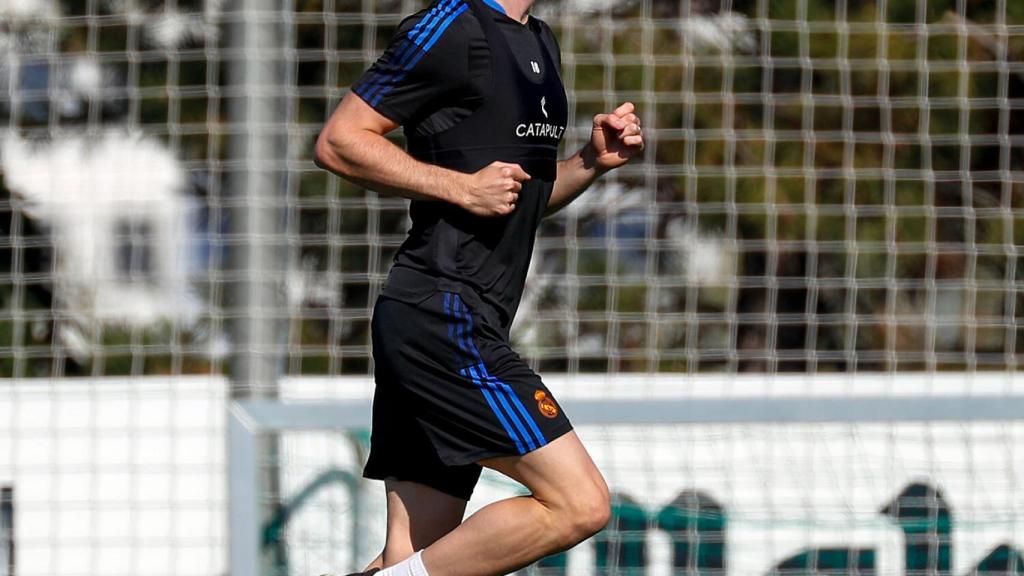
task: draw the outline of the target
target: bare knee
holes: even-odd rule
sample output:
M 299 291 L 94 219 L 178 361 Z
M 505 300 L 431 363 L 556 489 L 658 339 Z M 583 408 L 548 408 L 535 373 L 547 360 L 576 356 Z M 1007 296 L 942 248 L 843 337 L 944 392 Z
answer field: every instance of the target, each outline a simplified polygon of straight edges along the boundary
M 579 513 L 579 521 L 577 527 L 579 540 L 581 541 L 592 536 L 605 528 L 611 517 L 610 497 L 607 486 L 602 481 L 600 485 L 595 487 L 593 491 L 588 495 L 587 499 Z
M 555 532 L 559 537 L 561 548 L 569 548 L 591 537 L 603 529 L 607 524 L 610 518 L 610 497 L 607 488 L 603 481 L 588 488 L 575 491 L 559 506 L 555 507 Z
M 591 500 L 578 512 L 574 524 L 573 545 L 589 538 L 604 529 L 608 523 L 611 515 L 609 498 L 606 495 L 601 497 Z

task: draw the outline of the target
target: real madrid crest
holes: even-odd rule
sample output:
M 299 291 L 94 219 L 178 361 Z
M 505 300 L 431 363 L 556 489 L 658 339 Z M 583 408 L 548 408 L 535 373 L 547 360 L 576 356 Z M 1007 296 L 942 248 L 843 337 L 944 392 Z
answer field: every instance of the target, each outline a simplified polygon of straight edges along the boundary
M 557 417 L 559 413 L 558 407 L 554 400 L 548 397 L 544 391 L 538 390 L 534 396 L 538 403 L 538 409 L 542 415 L 550 419 Z

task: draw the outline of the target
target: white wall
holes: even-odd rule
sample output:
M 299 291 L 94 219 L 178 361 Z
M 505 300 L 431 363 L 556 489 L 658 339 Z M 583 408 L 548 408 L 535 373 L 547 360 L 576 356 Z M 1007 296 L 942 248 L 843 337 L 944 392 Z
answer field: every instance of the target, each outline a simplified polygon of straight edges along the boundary
M 218 378 L 152 378 L 143 380 L 37 380 L 0 383 L 0 483 L 14 486 L 15 512 L 16 572 L 19 576 L 92 575 L 209 575 L 223 573 L 226 538 L 224 454 L 224 383 Z

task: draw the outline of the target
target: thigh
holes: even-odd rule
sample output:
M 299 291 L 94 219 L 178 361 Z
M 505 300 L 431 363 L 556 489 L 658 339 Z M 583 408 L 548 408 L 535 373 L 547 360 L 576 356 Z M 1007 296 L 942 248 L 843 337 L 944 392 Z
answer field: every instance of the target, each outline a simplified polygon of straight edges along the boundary
M 392 565 L 425 548 L 455 528 L 462 522 L 467 502 L 463 500 L 422 484 L 407 481 L 389 480 L 386 482 L 387 498 L 387 542 L 384 555 L 384 566 Z
M 473 462 L 506 456 L 520 456 L 541 448 L 572 430 L 571 422 L 541 379 L 511 347 L 505 334 L 497 327 L 488 308 L 477 301 L 477 297 L 471 295 L 464 300 L 462 293 L 444 293 L 445 308 L 448 312 L 451 338 L 456 348 L 456 364 L 462 385 L 473 392 L 460 397 L 460 409 L 480 432 L 477 437 L 482 440 L 476 444 L 479 450 L 469 453 Z
M 545 446 L 526 455 L 488 459 L 480 462 L 481 466 L 495 470 L 521 483 L 531 491 L 536 499 L 550 506 L 576 506 L 581 500 L 608 499 L 608 487 L 602 475 L 575 432 L 569 432 Z
M 373 405 L 373 422 L 370 453 L 364 471 L 364 476 L 371 479 L 404 481 L 426 486 L 462 500 L 469 500 L 480 474 L 480 467 L 471 461 L 453 463 L 444 457 L 450 454 L 445 437 L 438 437 L 437 427 L 429 424 L 443 409 L 457 402 L 448 398 L 448 393 L 455 394 L 445 377 L 449 374 L 442 365 L 431 363 L 438 328 L 432 325 L 432 318 L 419 307 L 383 298 L 378 304 L 374 316 L 374 348 L 376 388 Z
M 455 292 L 439 291 L 416 305 L 383 299 L 378 303 L 374 316 L 374 353 L 378 391 L 374 411 L 374 443 L 382 445 L 387 429 L 397 428 L 396 418 L 413 419 L 443 464 L 450 467 L 473 465 L 482 459 L 524 454 L 542 447 L 572 429 L 571 424 L 541 380 L 519 356 L 514 353 L 502 335 Z M 420 478 L 400 478 L 416 481 Z
M 464 502 L 469 500 L 480 476 L 481 468 L 474 463 L 456 466 L 446 464 L 439 456 L 436 448 L 420 421 L 408 408 L 414 401 L 398 391 L 386 392 L 379 388 L 373 404 L 374 422 L 371 438 L 370 453 L 363 472 L 364 477 L 388 482 L 399 481 L 429 489 Z

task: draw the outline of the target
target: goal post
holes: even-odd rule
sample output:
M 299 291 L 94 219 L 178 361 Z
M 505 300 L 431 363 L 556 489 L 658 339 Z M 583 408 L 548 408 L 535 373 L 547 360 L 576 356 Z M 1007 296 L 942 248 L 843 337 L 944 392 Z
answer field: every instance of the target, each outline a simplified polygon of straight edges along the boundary
M 945 374 L 914 377 L 861 374 L 853 375 L 660 376 L 624 377 L 619 384 L 634 392 L 606 394 L 613 376 L 552 376 L 549 381 L 607 479 L 617 499 L 611 524 L 588 544 L 536 573 L 563 574 L 667 574 L 690 566 L 686 574 L 713 573 L 701 570 L 700 542 L 708 543 L 708 526 L 721 524 L 723 568 L 729 573 L 832 569 L 846 564 L 889 574 L 913 559 L 899 548 L 913 545 L 913 535 L 898 536 L 902 518 L 879 515 L 890 499 L 915 486 L 928 486 L 956 511 L 957 566 L 974 567 L 1006 543 L 1011 551 L 1021 547 L 1024 512 L 1014 480 L 1024 471 L 1016 444 L 1024 439 L 1024 384 L 1018 376 L 1002 374 Z M 289 401 L 251 400 L 231 403 L 228 430 L 232 576 L 259 574 L 258 560 L 267 537 L 257 512 L 267 503 L 258 480 L 260 463 L 253 449 L 261 434 L 280 434 L 287 439 L 278 464 L 287 477 L 290 467 L 335 465 L 303 461 L 316 453 L 301 448 L 303 433 L 366 430 L 370 424 L 370 382 L 350 380 L 345 388 L 364 390 L 362 397 L 348 393 L 344 399 L 312 399 L 339 382 L 299 378 L 282 384 Z M 291 539 L 285 544 L 300 564 L 290 569 L 356 571 L 376 554 L 384 511 L 360 501 L 377 483 L 350 490 L 350 515 L 344 523 L 347 566 L 327 566 L 338 553 L 322 548 L 323 543 Z M 924 535 L 920 545 L 940 547 L 944 533 L 935 530 Z M 347 459 L 346 474 L 357 479 L 362 463 L 359 457 Z M 505 486 L 488 494 L 515 495 L 518 489 Z M 938 506 L 938 499 L 922 499 L 924 510 Z M 789 505 L 804 506 L 796 515 Z

